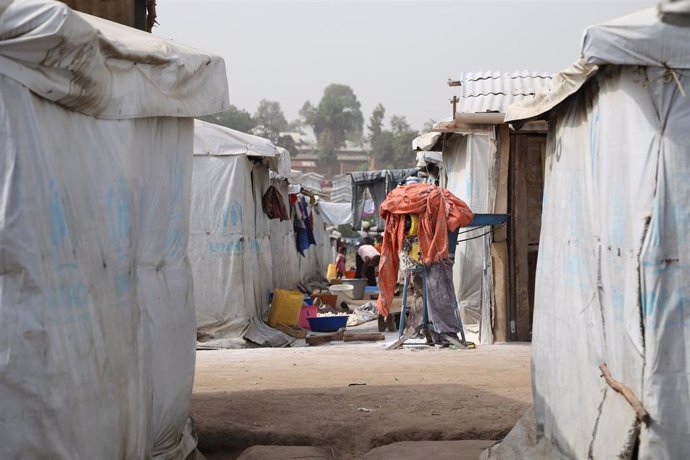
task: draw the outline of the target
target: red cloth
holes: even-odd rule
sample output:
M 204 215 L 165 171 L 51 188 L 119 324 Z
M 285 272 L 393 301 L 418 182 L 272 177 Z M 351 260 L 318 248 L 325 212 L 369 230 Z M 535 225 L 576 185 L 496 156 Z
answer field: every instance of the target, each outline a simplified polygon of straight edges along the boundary
M 419 226 L 418 235 L 423 261 L 426 265 L 448 258 L 448 232 L 452 232 L 470 223 L 474 216 L 467 204 L 446 190 L 431 184 L 411 184 L 398 187 L 390 192 L 380 207 L 380 214 L 386 221 L 379 267 L 379 289 L 380 293 L 377 304 L 378 311 L 382 316 L 387 317 L 393 300 L 399 265 L 399 255 L 404 238 L 405 214 L 417 214 L 419 218 Z

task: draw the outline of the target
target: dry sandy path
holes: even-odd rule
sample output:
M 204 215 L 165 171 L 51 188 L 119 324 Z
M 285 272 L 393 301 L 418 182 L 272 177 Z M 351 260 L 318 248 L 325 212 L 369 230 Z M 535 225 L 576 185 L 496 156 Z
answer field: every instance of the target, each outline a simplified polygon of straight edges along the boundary
M 528 344 L 501 344 L 479 347 L 475 350 L 462 350 L 416 347 L 386 352 L 385 347 L 393 338 L 391 334 L 385 343 L 343 343 L 309 347 L 205 351 L 198 351 L 192 410 L 201 450 L 209 459 L 234 458 L 247 447 L 253 445 L 310 445 L 325 448 L 333 458 L 358 458 L 369 449 L 399 441 L 422 440 L 496 439 L 503 436 L 531 404 L 530 364 L 530 348 Z

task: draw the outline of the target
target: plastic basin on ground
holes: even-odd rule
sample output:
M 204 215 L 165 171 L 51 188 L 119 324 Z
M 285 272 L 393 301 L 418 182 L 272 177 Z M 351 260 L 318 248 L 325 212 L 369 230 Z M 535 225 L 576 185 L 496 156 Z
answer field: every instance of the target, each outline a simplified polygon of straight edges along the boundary
M 342 282 L 343 285 L 352 285 L 353 287 L 352 298 L 355 300 L 360 300 L 364 298 L 364 291 L 367 283 L 367 279 L 361 278 L 356 279 L 343 279 Z
M 313 332 L 334 332 L 341 328 L 347 327 L 346 326 L 349 316 L 350 315 L 341 315 L 337 316 L 331 316 L 311 317 L 307 318 Z
M 313 318 L 317 317 L 318 313 L 318 308 L 311 306 L 303 306 L 300 312 L 298 323 L 299 326 L 304 329 L 310 329 L 310 325 L 308 321 L 309 318 Z
M 330 294 L 338 296 L 336 302 L 338 307 L 342 302 L 353 298 L 353 294 L 354 286 L 347 284 L 341 284 L 337 285 L 333 285 L 329 287 Z

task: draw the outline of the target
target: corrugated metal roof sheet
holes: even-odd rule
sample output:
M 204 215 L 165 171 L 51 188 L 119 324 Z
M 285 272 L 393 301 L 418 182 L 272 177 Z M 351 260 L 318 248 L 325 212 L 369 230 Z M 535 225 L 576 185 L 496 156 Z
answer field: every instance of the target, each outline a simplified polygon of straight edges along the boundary
M 472 113 L 495 112 L 505 113 L 506 108 L 513 103 L 534 95 L 537 90 L 549 82 L 552 78 L 551 74 L 542 72 L 520 71 L 509 73 L 487 71 L 485 72 L 473 72 L 461 73 L 459 80 L 462 85 L 454 88 L 461 93 L 457 94 L 460 100 L 457 107 L 457 113 Z

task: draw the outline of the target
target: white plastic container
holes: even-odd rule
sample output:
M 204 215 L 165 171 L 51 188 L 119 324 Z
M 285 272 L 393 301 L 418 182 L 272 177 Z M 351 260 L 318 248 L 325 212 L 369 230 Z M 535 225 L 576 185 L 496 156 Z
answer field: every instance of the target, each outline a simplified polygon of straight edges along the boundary
M 347 284 L 341 284 L 337 285 L 333 285 L 329 287 L 330 294 L 337 296 L 336 305 L 339 307 L 342 302 L 352 299 L 353 297 L 354 286 Z
M 367 283 L 367 278 L 356 278 L 354 279 L 342 279 L 342 284 L 353 285 L 353 291 L 351 297 L 355 300 L 360 300 L 364 298 L 364 293 L 365 287 Z

